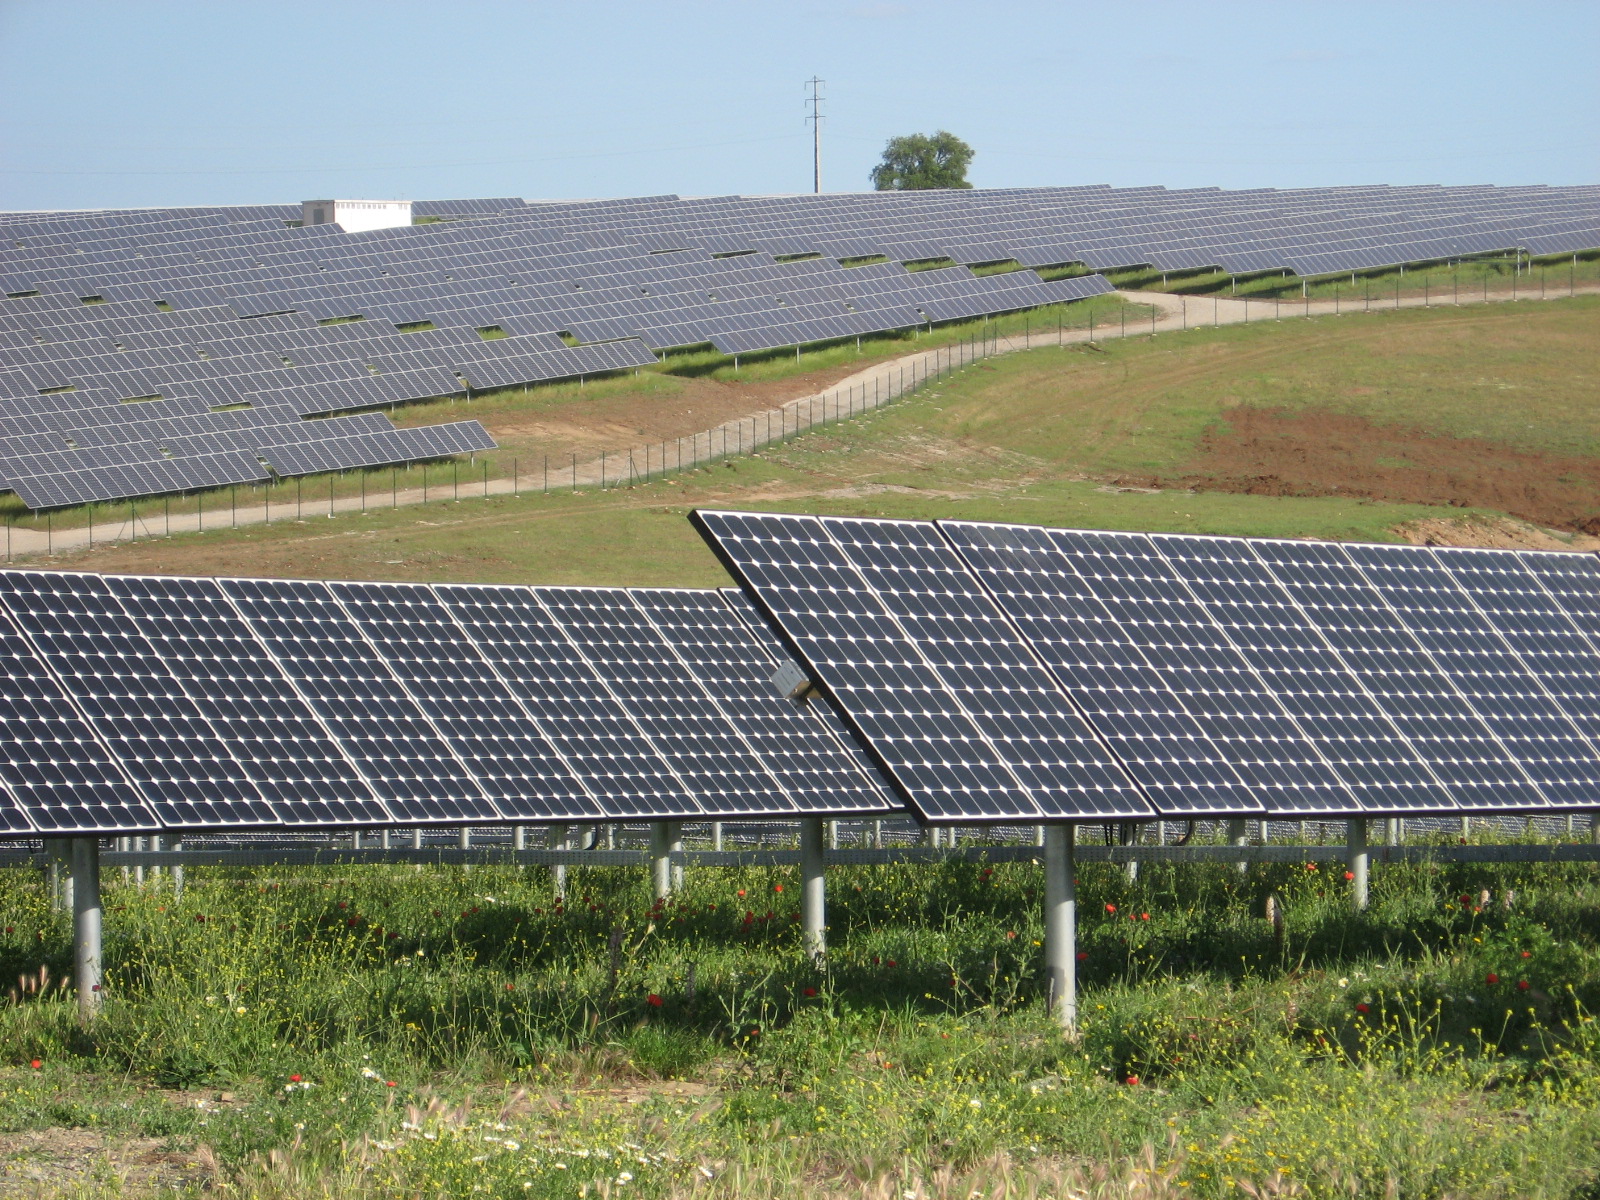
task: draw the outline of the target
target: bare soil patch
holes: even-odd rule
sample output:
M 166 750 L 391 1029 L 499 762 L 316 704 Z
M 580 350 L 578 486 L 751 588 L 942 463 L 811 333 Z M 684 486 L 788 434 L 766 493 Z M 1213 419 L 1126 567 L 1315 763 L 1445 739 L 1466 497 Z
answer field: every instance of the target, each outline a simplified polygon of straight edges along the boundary
M 1362 416 L 1324 411 L 1242 406 L 1228 411 L 1203 437 L 1187 472 L 1174 478 L 1118 479 L 1118 485 L 1178 488 L 1266 496 L 1347 496 L 1408 504 L 1495 509 L 1539 526 L 1600 535 L 1600 461 L 1517 449 L 1485 439 L 1448 436 L 1416 428 L 1376 424 Z
M 862 357 L 842 366 L 766 380 L 728 380 L 694 377 L 674 377 L 674 387 L 645 393 L 596 390 L 594 400 L 548 407 L 533 404 L 481 416 L 486 429 L 503 445 L 535 445 L 548 448 L 553 455 L 577 454 L 581 459 L 622 446 L 669 441 L 690 436 L 821 391 L 878 362 L 891 361 L 892 356 Z
M 0 1135 L 0 1198 L 48 1197 L 81 1185 L 96 1183 L 109 1186 L 121 1194 L 135 1196 L 197 1185 L 205 1174 L 193 1155 L 169 1152 L 160 1139 L 116 1139 L 96 1130 L 54 1128 Z

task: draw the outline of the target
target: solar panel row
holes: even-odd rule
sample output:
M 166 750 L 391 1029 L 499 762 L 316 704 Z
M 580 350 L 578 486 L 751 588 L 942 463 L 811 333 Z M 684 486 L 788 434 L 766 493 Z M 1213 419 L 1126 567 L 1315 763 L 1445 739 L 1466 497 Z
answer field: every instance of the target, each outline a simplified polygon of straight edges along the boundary
M 1315 273 L 1510 249 L 1549 253 L 1600 245 L 1600 201 L 1594 188 L 1369 188 L 1240 191 L 1086 188 L 680 200 L 671 196 L 530 205 L 508 199 L 421 202 L 413 210 L 433 223 L 347 235 L 334 225 L 287 228 L 298 210 L 280 206 L 10 215 L 0 247 L 0 477 L 35 508 L 410 459 L 429 449 L 408 436 L 359 436 L 336 420 L 307 424 L 308 417 L 645 365 L 662 349 L 709 343 L 729 355 L 1079 299 L 1108 290 L 1100 276 L 1044 282 L 1030 270 L 976 278 L 965 264 L 1199 267 Z M 97 462 L 85 451 L 108 433 L 123 449 L 117 462 Z M 468 450 L 491 445 L 482 429 L 467 422 L 455 440 Z M 904 262 L 950 262 L 944 269 L 910 272 Z
M 1594 807 L 1600 800 L 1600 561 L 1595 555 L 1335 544 L 1078 531 L 947 521 L 933 523 L 698 511 L 692 518 L 797 658 L 836 699 L 848 723 L 906 800 L 933 820 L 1120 819 L 1151 814 L 1313 816 Z
M 336 827 L 477 822 L 695 818 L 889 811 L 893 803 L 833 731 L 774 693 L 767 679 L 776 664 L 717 592 L 189 579 L 8 571 L 0 576 L 0 652 L 10 683 L 0 694 L 0 833 L 105 833 L 160 829 Z

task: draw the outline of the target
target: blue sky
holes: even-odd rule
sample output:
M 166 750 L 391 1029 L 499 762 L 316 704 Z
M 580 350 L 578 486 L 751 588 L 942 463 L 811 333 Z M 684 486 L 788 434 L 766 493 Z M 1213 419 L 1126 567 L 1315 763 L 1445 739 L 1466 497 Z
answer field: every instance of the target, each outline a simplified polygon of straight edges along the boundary
M 0 0 L 0 209 L 288 202 L 315 197 L 427 198 L 496 195 L 538 198 L 810 191 L 812 175 L 804 80 L 825 78 L 824 189 L 862 190 L 888 136 L 947 127 L 978 150 L 971 177 L 979 187 L 1082 184 L 1283 187 L 1354 183 L 1591 183 L 1599 177 L 1600 77 L 1591 59 L 1600 39 L 1600 3 L 1310 2 L 913 3 L 890 0 L 678 4 L 413 0 L 190 0 Z

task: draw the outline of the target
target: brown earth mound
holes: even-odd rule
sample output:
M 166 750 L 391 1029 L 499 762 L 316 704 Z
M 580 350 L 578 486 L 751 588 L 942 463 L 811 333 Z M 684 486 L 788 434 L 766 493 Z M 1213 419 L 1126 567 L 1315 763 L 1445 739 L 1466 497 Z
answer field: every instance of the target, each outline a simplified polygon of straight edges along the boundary
M 1452 437 L 1406 427 L 1376 425 L 1362 417 L 1319 411 L 1242 407 L 1230 411 L 1203 438 L 1188 473 L 1176 478 L 1117 482 L 1269 496 L 1349 496 L 1402 503 L 1495 509 L 1543 526 L 1600 535 L 1600 460 L 1558 456 L 1521 450 L 1481 439 Z

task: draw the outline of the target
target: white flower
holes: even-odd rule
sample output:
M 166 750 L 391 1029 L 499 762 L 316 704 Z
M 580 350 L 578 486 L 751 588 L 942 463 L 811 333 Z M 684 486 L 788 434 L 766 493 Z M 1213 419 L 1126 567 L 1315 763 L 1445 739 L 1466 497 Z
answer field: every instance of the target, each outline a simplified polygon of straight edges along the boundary
M 626 1183 L 631 1181 L 634 1177 L 629 1171 L 623 1171 L 616 1177 L 617 1183 Z
M 968 1101 L 969 1108 L 978 1109 L 982 1107 L 982 1101 L 977 1098 L 973 1098 Z
M 708 1180 L 714 1177 L 711 1169 L 703 1165 L 698 1168 L 702 1175 Z
M 513 1140 L 508 1139 L 502 1143 L 506 1150 L 515 1152 L 520 1149 L 520 1144 Z
M 1349 978 L 1340 978 L 1337 982 L 1337 987 L 1344 988 L 1349 986 Z
M 370 1067 L 362 1067 L 361 1074 L 363 1078 L 371 1080 L 381 1079 L 381 1075 Z
M 242 1015 L 246 1014 L 247 1010 L 246 1006 L 240 1005 L 234 1010 L 237 1015 Z

